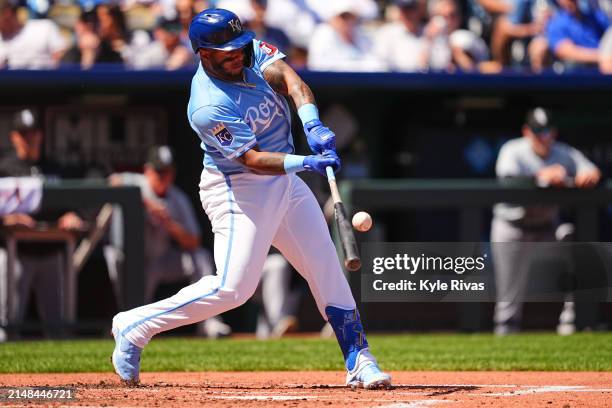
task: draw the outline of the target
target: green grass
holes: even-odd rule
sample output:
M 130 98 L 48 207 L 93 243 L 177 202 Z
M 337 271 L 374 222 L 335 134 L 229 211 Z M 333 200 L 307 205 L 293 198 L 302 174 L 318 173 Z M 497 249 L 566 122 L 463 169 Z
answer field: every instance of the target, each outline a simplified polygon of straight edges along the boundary
M 555 371 L 612 371 L 612 333 L 585 333 L 567 337 L 560 337 L 553 334 L 528 334 L 499 338 L 487 334 L 465 335 L 457 334 L 369 336 L 370 347 L 386 370 L 439 370 L 450 371 L 473 370 L 532 370 Z M 343 370 L 343 364 L 335 340 L 309 339 L 287 339 L 271 341 L 262 341 L 247 339 L 232 339 L 213 341 L 194 338 L 178 338 L 166 337 L 156 339 L 144 350 L 142 367 L 143 371 L 227 371 L 302 370 Z M 0 373 L 89 372 L 111 371 L 109 357 L 114 343 L 110 340 L 79 340 L 75 341 L 50 341 L 12 342 L 0 344 Z

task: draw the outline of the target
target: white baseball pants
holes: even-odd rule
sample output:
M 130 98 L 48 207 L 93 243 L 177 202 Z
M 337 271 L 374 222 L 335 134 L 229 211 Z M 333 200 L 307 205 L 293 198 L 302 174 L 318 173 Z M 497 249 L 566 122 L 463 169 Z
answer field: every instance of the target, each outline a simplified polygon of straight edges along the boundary
M 303 181 L 295 175 L 265 176 L 247 173 L 228 176 L 204 169 L 200 184 L 200 196 L 203 207 L 211 222 L 215 238 L 214 255 L 217 273 L 182 289 L 173 297 L 117 314 L 114 319 L 114 324 L 129 341 L 139 347 L 144 347 L 155 334 L 184 325 L 201 321 L 236 307 L 246 302 L 256 290 L 270 245 L 274 245 L 307 281 L 322 316 L 326 320 L 325 307 L 331 305 L 345 309 L 352 309 L 356 307 L 350 288 L 344 276 L 322 212 L 313 194 Z

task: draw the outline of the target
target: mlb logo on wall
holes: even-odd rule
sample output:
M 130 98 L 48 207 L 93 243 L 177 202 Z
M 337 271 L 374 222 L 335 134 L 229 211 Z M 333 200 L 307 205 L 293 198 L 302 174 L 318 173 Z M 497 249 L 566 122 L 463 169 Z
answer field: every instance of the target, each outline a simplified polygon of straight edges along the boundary
M 259 45 L 259 48 L 265 53 L 269 56 L 273 56 L 277 52 L 277 48 L 272 45 L 267 43 L 263 41 L 261 41 Z
M 225 126 L 223 123 L 222 123 L 217 126 L 213 128 L 213 134 L 217 139 L 222 146 L 230 146 L 233 140 L 233 137 L 229 131 Z

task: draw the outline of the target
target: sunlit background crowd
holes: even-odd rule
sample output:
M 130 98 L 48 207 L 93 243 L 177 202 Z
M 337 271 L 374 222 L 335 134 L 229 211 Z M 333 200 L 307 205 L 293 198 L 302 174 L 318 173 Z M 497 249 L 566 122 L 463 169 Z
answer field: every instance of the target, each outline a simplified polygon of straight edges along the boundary
M 0 68 L 9 69 L 91 68 L 160 69 L 193 69 L 197 61 L 188 39 L 188 25 L 196 13 L 208 7 L 222 7 L 236 12 L 248 28 L 256 32 L 258 37 L 279 48 L 295 68 L 323 71 L 414 72 L 436 71 L 493 73 L 508 70 L 523 72 L 597 70 L 607 73 L 612 72 L 612 32 L 609 28 L 612 11 L 612 0 L 267 0 L 0 0 Z

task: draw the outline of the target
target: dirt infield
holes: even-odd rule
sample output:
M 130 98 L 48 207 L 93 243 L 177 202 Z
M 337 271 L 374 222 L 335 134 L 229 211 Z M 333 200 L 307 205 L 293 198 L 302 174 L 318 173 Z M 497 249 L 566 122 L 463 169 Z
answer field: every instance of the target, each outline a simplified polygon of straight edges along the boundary
M 522 406 L 579 407 L 597 407 L 612 406 L 612 373 L 588 372 L 392 372 L 395 387 L 391 390 L 353 391 L 343 386 L 344 374 L 337 372 L 209 372 L 205 373 L 142 373 L 142 385 L 136 388 L 122 388 L 115 376 L 108 373 L 64 374 L 34 374 L 0 375 L 0 384 L 5 387 L 22 386 L 75 387 L 77 400 L 65 401 L 2 399 L 0 405 L 16 406 L 31 405 L 75 406 L 186 407 L 192 406 L 239 407 L 289 407 L 298 406 L 311 407 L 334 406 L 406 408 L 411 407 L 472 407 L 479 406 L 510 407 Z

